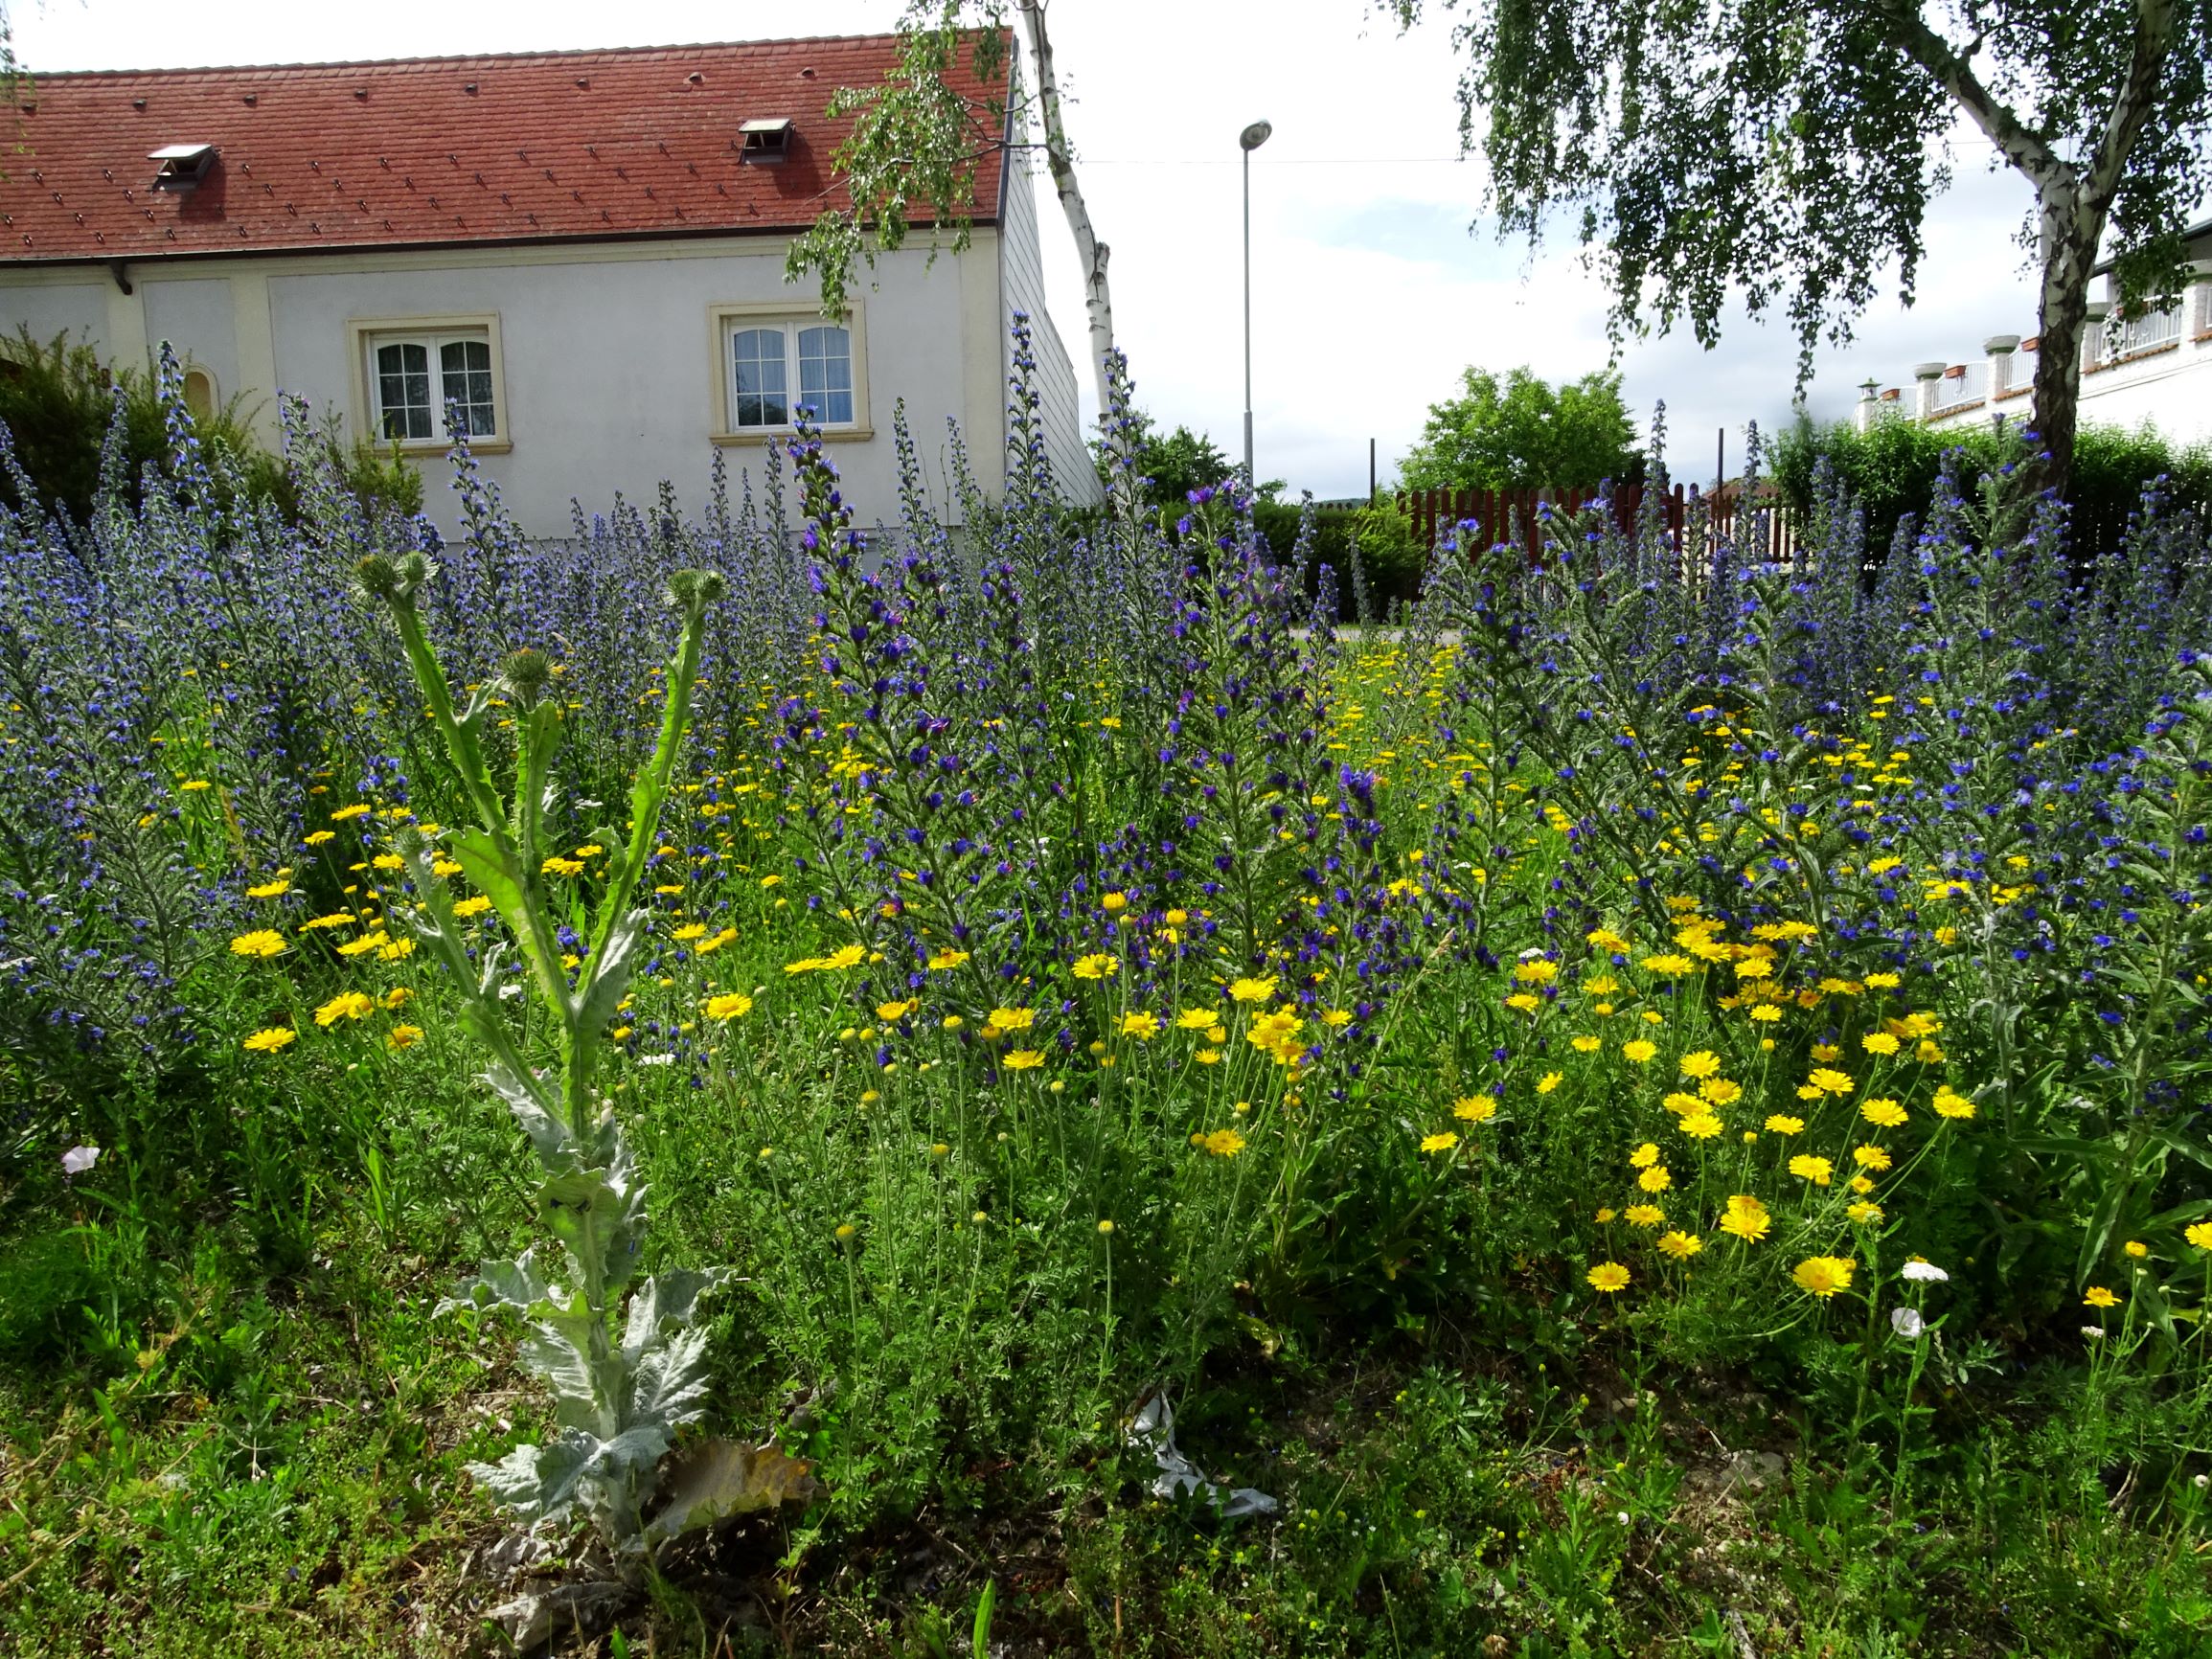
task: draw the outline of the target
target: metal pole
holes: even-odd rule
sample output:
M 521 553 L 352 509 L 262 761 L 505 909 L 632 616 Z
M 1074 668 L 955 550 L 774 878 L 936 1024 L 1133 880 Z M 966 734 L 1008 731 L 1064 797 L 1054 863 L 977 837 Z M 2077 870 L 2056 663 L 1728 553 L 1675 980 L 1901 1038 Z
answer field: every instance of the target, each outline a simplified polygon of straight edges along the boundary
M 1256 487 L 1256 475 L 1254 471 L 1251 353 L 1251 284 L 1249 225 L 1249 183 L 1250 148 L 1245 147 L 1243 150 L 1243 274 L 1244 374 L 1243 458 L 1247 489 Z
M 1374 502 L 1378 491 L 1377 460 L 1377 440 L 1371 436 L 1370 444 L 1370 484 L 1369 502 L 1371 506 Z

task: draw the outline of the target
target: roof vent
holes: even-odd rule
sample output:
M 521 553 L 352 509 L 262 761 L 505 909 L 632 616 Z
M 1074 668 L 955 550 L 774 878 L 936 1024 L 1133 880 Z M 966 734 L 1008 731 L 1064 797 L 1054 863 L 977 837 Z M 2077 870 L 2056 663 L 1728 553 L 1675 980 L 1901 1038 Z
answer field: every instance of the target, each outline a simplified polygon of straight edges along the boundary
M 771 163 L 786 160 L 793 128 L 791 118 L 747 120 L 741 127 L 742 160 L 749 163 Z
M 181 144 L 162 147 L 151 152 L 148 159 L 157 164 L 152 184 L 153 189 L 184 193 L 196 189 L 212 169 L 217 153 L 215 146 L 207 144 Z

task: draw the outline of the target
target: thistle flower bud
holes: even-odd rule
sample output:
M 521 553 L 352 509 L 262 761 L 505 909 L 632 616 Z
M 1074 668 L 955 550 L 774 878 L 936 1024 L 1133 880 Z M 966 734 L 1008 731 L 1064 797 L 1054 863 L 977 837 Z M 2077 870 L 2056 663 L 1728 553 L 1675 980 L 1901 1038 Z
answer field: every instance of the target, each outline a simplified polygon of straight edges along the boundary
M 705 607 L 720 601 L 726 590 L 725 579 L 718 571 L 686 569 L 674 572 L 668 580 L 667 602 L 678 608 Z
M 357 590 L 368 599 L 399 605 L 411 604 L 416 593 L 434 573 L 434 567 L 421 551 L 414 551 L 395 559 L 384 554 L 372 554 L 358 560 L 354 568 L 354 580 Z
M 525 648 L 509 654 L 502 667 L 502 676 L 526 707 L 534 706 L 549 681 L 553 670 L 552 661 L 545 653 L 534 648 Z
M 399 598 L 399 574 L 392 560 L 382 554 L 373 554 L 358 559 L 354 572 L 355 585 L 367 599 L 389 602 Z

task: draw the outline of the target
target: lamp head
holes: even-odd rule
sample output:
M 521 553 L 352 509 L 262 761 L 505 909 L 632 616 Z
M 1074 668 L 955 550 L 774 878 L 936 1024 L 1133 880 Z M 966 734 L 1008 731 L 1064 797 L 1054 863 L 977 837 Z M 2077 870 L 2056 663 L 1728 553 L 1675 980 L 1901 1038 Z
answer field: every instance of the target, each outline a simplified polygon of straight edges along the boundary
M 1247 125 L 1240 135 L 1240 147 L 1247 152 L 1257 149 L 1271 136 L 1272 129 L 1270 122 L 1262 119 Z

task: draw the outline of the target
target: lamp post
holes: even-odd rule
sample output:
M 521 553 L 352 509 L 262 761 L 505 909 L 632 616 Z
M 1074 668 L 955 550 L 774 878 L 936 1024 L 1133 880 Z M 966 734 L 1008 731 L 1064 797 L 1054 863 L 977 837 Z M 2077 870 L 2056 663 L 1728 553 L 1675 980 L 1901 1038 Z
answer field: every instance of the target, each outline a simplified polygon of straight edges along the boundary
M 1251 352 L 1251 307 L 1249 211 L 1249 170 L 1251 153 L 1271 136 L 1271 124 L 1263 119 L 1247 125 L 1239 136 L 1243 155 L 1243 218 L 1244 415 L 1243 420 L 1243 450 L 1244 469 L 1248 489 L 1256 486 L 1253 456 L 1253 434 Z

